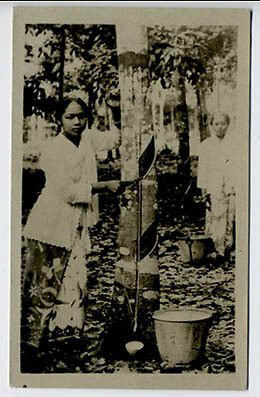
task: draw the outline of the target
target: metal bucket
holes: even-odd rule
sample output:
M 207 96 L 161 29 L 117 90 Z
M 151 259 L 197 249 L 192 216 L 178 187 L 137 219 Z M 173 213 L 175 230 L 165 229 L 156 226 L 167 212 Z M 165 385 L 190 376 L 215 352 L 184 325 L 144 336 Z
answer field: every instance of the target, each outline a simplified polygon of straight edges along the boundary
M 154 312 L 153 318 L 154 320 L 157 345 L 162 361 L 166 362 L 168 368 L 189 368 L 196 364 L 197 362 L 202 360 L 204 356 L 206 343 L 210 321 L 212 317 L 212 312 L 204 310 L 195 309 L 191 309 L 167 310 L 162 310 Z
M 184 238 L 178 240 L 178 245 L 180 252 L 181 257 L 184 264 L 199 264 L 206 256 L 208 252 L 209 242 L 209 238 L 203 235 L 199 235 L 195 236 L 191 236 Z

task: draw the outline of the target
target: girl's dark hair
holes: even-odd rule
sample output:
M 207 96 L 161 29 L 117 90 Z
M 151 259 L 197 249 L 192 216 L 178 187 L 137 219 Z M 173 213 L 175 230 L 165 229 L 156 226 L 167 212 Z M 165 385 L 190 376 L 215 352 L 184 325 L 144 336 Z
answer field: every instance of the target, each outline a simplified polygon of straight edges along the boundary
M 228 114 L 223 112 L 215 112 L 217 113 L 213 113 L 210 118 L 210 125 L 212 125 L 214 120 L 218 115 L 224 117 L 227 124 L 229 125 L 230 123 L 230 118 Z
M 60 123 L 61 121 L 62 115 L 64 114 L 67 108 L 71 103 L 75 102 L 79 104 L 83 110 L 86 115 L 88 122 L 88 127 L 92 127 L 91 126 L 93 122 L 93 118 L 92 113 L 90 108 L 83 99 L 79 98 L 80 97 L 67 96 L 60 102 L 58 103 L 57 110 L 57 119 Z

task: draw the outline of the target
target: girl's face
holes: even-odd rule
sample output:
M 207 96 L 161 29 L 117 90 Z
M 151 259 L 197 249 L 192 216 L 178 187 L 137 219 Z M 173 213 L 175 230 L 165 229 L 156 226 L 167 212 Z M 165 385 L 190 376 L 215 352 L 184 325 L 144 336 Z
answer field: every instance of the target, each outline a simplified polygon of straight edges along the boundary
M 222 137 L 223 139 L 225 135 L 228 127 L 228 123 L 224 115 L 218 115 L 216 117 L 215 115 L 213 122 L 212 121 L 212 126 L 215 132 L 217 137 L 221 139 Z
M 65 110 L 63 114 L 61 119 L 63 127 L 64 133 L 68 136 L 76 138 L 76 137 L 80 137 L 86 126 L 87 121 L 87 117 L 86 114 L 81 106 L 81 105 L 76 102 L 71 102 Z

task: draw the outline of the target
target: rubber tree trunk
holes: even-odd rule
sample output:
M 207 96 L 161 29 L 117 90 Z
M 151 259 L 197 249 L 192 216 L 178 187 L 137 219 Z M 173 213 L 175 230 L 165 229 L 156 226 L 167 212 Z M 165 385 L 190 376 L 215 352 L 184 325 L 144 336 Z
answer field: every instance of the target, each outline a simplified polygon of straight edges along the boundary
M 174 113 L 174 118 L 175 130 L 179 138 L 179 154 L 180 160 L 178 172 L 185 179 L 183 180 L 189 179 L 190 173 L 190 158 L 189 135 L 188 114 L 186 100 L 185 78 L 177 71 L 174 74 L 174 82 L 176 99 Z
M 205 96 L 205 94 L 203 90 L 196 89 L 196 93 L 198 109 L 198 118 L 200 134 L 200 140 L 201 142 L 211 135 L 209 133 L 207 115 Z
M 152 354 L 156 347 L 152 315 L 159 307 L 159 274 L 157 257 L 154 253 L 157 239 L 155 218 L 156 218 L 157 187 L 156 174 L 154 167 L 155 151 L 155 145 L 152 127 L 152 108 L 148 68 L 147 39 L 146 28 L 138 26 L 131 26 L 131 35 L 126 34 L 125 26 L 118 26 L 117 31 L 117 39 L 119 58 L 119 77 L 121 104 L 121 175 L 122 181 L 130 182 L 121 197 L 118 242 L 120 257 L 119 261 L 115 264 L 115 279 L 112 303 L 111 334 L 110 347 L 115 354 L 126 355 L 125 343 L 134 339 L 141 340 L 144 344 L 143 352 Z

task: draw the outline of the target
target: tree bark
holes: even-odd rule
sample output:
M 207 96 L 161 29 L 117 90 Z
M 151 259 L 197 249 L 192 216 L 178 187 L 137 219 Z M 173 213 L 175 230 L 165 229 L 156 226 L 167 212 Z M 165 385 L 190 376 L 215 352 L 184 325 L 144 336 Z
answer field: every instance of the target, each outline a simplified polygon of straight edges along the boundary
M 178 169 L 179 174 L 186 179 L 188 179 L 190 175 L 190 159 L 189 136 L 188 113 L 186 101 L 186 97 L 185 80 L 180 74 L 177 70 L 174 76 L 174 84 L 176 91 L 176 101 L 174 111 L 174 118 L 175 130 L 179 138 L 179 153 L 180 161 Z
M 200 140 L 201 142 L 206 139 L 209 135 L 208 123 L 207 116 L 206 106 L 205 95 L 204 91 L 202 90 L 197 89 L 196 92 L 197 101 L 198 109 L 198 118 L 200 134 Z
M 110 348 L 114 349 L 114 353 L 125 354 L 124 342 L 134 339 L 142 340 L 145 346 L 144 351 L 152 353 L 155 346 L 155 339 L 152 315 L 159 307 L 159 275 L 157 258 L 153 251 L 156 244 L 156 223 L 155 225 L 157 184 L 153 161 L 153 144 L 155 148 L 152 127 L 152 109 L 148 68 L 147 39 L 146 28 L 138 26 L 131 26 L 132 35 L 125 35 L 125 26 L 119 26 L 117 32 L 119 59 L 119 73 L 121 108 L 121 180 L 130 182 L 122 195 L 120 206 L 120 217 L 118 243 L 121 258 L 115 265 L 115 280 L 112 304 L 112 315 L 111 322 L 114 341 L 110 341 Z

